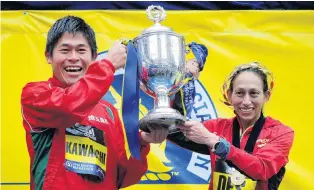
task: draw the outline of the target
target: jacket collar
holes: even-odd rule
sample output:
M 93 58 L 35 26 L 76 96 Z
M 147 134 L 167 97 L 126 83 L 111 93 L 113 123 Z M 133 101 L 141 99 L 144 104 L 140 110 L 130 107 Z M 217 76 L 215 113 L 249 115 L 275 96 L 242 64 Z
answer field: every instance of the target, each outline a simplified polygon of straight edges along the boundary
M 54 86 L 61 87 L 61 88 L 65 88 L 69 87 L 69 86 L 63 83 L 53 74 L 53 77 L 48 80 L 50 83 L 51 84 Z

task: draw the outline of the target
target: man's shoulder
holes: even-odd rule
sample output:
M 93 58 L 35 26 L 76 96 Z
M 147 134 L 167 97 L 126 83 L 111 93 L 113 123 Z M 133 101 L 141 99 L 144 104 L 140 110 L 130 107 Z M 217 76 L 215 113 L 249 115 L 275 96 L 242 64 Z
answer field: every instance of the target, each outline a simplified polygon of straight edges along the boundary
M 40 90 L 49 89 L 49 81 L 39 81 L 35 82 L 32 82 L 26 83 L 24 87 L 23 86 L 23 91 L 31 91 L 37 89 L 35 90 Z
M 25 100 L 31 97 L 32 97 L 36 96 L 45 91 L 49 89 L 49 82 L 47 81 L 41 81 L 37 82 L 30 82 L 25 85 L 22 90 L 21 97 L 22 100 Z

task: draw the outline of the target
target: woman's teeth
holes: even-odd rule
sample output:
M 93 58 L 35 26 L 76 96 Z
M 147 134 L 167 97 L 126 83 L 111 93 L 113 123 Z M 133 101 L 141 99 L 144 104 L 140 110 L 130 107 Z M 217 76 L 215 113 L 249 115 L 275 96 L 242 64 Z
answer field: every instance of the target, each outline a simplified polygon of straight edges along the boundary
M 253 108 L 241 108 L 239 109 L 243 112 L 249 112 L 253 110 Z

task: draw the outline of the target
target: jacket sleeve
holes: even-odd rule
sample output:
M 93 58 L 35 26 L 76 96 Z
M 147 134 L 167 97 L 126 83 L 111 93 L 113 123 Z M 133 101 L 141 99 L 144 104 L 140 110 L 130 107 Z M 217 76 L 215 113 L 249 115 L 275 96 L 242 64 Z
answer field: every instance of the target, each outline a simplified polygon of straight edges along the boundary
M 234 164 L 246 174 L 253 179 L 258 180 L 266 181 L 279 172 L 279 171 L 288 161 L 288 157 L 290 149 L 291 149 L 294 137 L 294 131 L 287 127 L 282 127 L 285 129 L 270 141 L 270 142 L 253 154 L 249 154 L 243 150 L 239 149 L 232 145 L 231 145 L 229 154 L 226 159 L 231 161 Z
M 84 119 L 88 113 L 92 110 L 97 103 L 108 90 L 113 80 L 114 67 L 111 62 L 103 59 L 103 60 L 93 63 L 89 67 L 85 75 L 72 86 L 65 88 L 54 86 L 47 82 L 37 83 L 29 83 L 23 88 L 21 97 L 22 115 L 24 120 L 32 130 L 35 127 L 51 128 L 66 127 Z
M 148 166 L 147 161 L 147 156 L 150 150 L 150 144 L 141 147 L 141 160 L 137 160 L 136 158 L 130 157 L 128 160 L 127 158 L 125 146 L 126 141 L 124 137 L 123 127 L 117 111 L 112 105 L 112 109 L 114 110 L 115 120 L 117 130 L 118 142 L 118 155 L 119 159 L 117 184 L 118 188 L 121 188 L 129 186 L 138 183 L 147 170 Z
M 179 146 L 188 150 L 202 154 L 209 155 L 210 153 L 210 149 L 207 145 L 201 144 L 196 143 L 186 138 L 182 132 L 177 132 L 179 133 L 170 134 L 167 136 L 167 140 Z M 203 122 L 204 127 L 205 127 L 210 131 L 212 132 L 214 128 L 214 127 L 218 121 L 218 119 L 213 119 Z
M 169 134 L 167 137 L 167 140 L 170 142 L 175 144 L 180 147 L 184 148 L 188 150 L 202 154 L 209 155 L 210 153 L 209 148 L 207 145 L 201 144 L 196 143 L 192 141 L 186 137 L 184 135 L 182 132 L 178 132 L 178 133 Z
M 128 160 L 125 169 L 126 167 L 126 175 L 124 179 L 122 184 L 122 188 L 127 187 L 131 185 L 136 184 L 140 181 L 142 177 L 146 172 L 148 168 L 147 160 L 147 156 L 150 150 L 150 146 L 149 144 L 145 146 L 142 146 L 141 149 L 141 160 L 138 160 L 132 157 Z

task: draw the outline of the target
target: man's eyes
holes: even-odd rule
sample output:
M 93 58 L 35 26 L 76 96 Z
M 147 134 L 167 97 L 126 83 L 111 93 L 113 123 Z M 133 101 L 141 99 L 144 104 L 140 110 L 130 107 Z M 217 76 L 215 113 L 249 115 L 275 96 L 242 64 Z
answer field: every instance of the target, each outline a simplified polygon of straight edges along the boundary
M 79 53 L 85 53 L 87 50 L 83 48 L 81 48 L 77 50 Z M 59 51 L 62 53 L 67 53 L 71 50 L 67 49 L 60 49 Z
M 82 52 L 86 52 L 88 50 L 81 48 L 77 51 Z
M 59 51 L 63 54 L 67 54 L 69 51 L 69 49 L 60 49 Z

